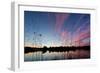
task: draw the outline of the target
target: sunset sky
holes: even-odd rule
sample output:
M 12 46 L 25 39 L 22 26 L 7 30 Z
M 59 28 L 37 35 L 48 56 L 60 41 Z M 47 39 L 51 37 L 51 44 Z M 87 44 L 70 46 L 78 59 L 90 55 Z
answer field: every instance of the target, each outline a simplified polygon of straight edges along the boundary
M 43 46 L 48 46 L 46 47 L 55 46 L 85 46 L 90 45 L 90 14 L 86 14 L 72 13 L 62 13 L 48 12 L 44 12 L 28 11 L 24 11 L 24 38 L 25 46 L 33 46 L 34 44 L 36 45 L 41 44 Z

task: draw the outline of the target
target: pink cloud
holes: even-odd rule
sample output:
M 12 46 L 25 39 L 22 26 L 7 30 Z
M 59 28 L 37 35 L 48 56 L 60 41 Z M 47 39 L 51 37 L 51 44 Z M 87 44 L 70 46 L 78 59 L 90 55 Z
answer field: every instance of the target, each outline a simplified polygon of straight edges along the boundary
M 88 44 L 88 43 L 82 41 L 88 38 L 90 38 L 90 31 L 86 31 L 84 32 L 83 32 L 78 35 L 74 38 L 74 43 L 75 43 L 79 44 L 77 46 L 81 44 L 81 46 Z
M 56 19 L 55 30 L 58 32 L 60 32 L 62 28 L 63 24 L 66 18 L 67 19 L 69 16 L 69 14 L 63 14 L 57 13 L 56 15 L 55 13 Z

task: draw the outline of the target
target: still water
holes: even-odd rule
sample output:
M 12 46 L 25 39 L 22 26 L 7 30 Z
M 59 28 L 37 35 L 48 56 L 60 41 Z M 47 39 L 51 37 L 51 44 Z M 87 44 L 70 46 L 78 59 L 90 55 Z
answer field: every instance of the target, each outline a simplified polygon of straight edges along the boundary
M 32 52 L 24 54 L 24 61 L 27 61 L 25 62 L 30 61 L 40 61 L 53 60 L 58 60 L 71 59 L 85 59 L 90 58 L 90 51 L 86 50 L 74 50 L 76 51 L 72 51 L 58 52 L 52 52 L 46 51 L 44 54 L 42 51 Z

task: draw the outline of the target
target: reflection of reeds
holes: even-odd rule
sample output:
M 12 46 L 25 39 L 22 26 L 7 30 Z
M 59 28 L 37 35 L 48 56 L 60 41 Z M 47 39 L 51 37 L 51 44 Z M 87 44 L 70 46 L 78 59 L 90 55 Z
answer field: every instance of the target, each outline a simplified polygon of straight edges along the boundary
M 82 50 L 89 50 L 90 52 L 90 46 L 86 46 L 78 47 L 65 47 L 61 46 L 59 47 L 52 47 L 46 48 L 48 47 L 38 48 L 34 48 L 28 47 L 24 47 L 24 53 L 34 52 L 41 51 L 44 53 L 47 51 L 52 52 L 62 52 L 69 51 Z

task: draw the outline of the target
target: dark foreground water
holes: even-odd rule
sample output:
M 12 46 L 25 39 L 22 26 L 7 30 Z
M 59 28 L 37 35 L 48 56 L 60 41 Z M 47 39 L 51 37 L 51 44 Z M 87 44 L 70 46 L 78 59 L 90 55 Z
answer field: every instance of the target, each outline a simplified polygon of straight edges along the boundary
M 33 52 L 25 53 L 24 56 L 24 61 L 28 62 L 29 61 L 41 61 L 54 60 L 58 60 L 71 59 L 85 59 L 90 58 L 90 51 L 88 50 L 74 50 L 76 51 L 72 51 L 58 52 L 51 52 L 47 51 L 44 53 L 41 51 Z

